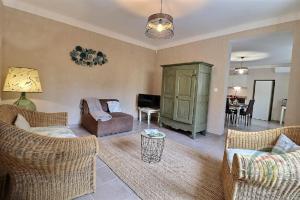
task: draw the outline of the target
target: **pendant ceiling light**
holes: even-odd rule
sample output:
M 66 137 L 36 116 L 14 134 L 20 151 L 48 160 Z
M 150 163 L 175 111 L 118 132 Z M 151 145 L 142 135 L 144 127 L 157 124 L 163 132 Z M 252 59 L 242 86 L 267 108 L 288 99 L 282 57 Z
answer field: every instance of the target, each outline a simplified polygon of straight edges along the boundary
M 148 22 L 146 28 L 145 35 L 150 38 L 157 39 L 169 39 L 173 37 L 174 35 L 174 31 L 173 18 L 172 16 L 168 14 L 162 13 L 162 0 L 161 0 L 161 4 L 160 13 L 157 13 L 149 16 L 148 18 Z
M 248 68 L 247 67 L 243 67 L 243 62 L 245 57 L 241 57 L 241 63 L 240 67 L 236 67 L 234 70 L 236 73 L 241 74 L 246 74 L 248 72 Z

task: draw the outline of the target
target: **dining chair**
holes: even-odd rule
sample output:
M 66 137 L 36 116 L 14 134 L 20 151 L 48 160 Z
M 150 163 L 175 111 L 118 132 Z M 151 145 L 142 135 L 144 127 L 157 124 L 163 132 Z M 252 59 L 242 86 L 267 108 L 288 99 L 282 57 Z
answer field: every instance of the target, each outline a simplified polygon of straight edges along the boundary
M 251 126 L 252 117 L 253 113 L 253 109 L 255 100 L 253 99 L 251 100 L 250 100 L 246 110 L 242 109 L 240 110 L 239 119 L 238 121 L 242 120 L 243 122 L 244 120 L 244 123 L 247 127 L 250 123 Z
M 237 115 L 237 110 L 235 109 L 230 109 L 229 97 L 228 99 L 227 97 L 226 102 L 226 108 L 225 112 L 226 114 L 225 123 L 227 126 L 229 122 L 233 124 L 235 124 L 237 121 L 238 116 Z

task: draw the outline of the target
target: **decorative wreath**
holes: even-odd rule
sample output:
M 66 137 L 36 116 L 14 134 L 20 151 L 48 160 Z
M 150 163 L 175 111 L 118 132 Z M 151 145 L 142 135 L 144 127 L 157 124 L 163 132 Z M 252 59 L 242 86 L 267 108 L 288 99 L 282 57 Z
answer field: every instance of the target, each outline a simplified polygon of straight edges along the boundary
M 71 58 L 76 64 L 84 66 L 92 67 L 98 65 L 102 65 L 108 62 L 106 55 L 100 51 L 98 51 L 98 52 L 92 49 L 83 48 L 80 46 L 76 46 L 70 53 Z

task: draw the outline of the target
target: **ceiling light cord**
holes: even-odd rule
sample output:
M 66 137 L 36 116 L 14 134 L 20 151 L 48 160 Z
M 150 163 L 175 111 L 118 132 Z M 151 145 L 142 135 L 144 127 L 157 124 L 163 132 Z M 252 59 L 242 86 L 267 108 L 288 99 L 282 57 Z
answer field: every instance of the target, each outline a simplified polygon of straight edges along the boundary
M 245 57 L 241 57 L 241 68 L 240 66 L 241 70 L 243 68 L 243 64 L 244 60 Z
M 162 0 L 161 0 L 160 13 L 162 13 Z

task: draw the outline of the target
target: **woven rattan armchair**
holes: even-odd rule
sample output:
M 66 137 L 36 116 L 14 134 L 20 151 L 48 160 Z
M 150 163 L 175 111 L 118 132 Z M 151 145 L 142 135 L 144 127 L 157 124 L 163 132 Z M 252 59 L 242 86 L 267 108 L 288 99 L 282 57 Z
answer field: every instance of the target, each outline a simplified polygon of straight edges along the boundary
M 260 150 L 264 150 L 272 148 L 275 144 L 279 136 L 283 133 L 299 145 L 300 143 L 300 127 L 287 127 L 257 132 L 242 132 L 231 130 L 228 131 L 227 137 L 225 145 L 225 150 L 223 162 L 223 177 L 225 197 L 226 200 L 262 200 L 266 199 L 279 200 L 296 200 L 300 199 L 300 150 L 290 153 L 267 156 L 262 159 L 258 157 L 248 156 L 243 156 L 235 154 L 234 156 L 231 171 L 228 163 L 226 149 L 230 148 Z M 270 166 L 272 167 L 270 171 Z
M 12 125 L 16 117 L 17 113 L 21 113 L 29 122 L 31 126 L 43 126 L 66 125 L 67 121 L 67 113 L 56 113 L 50 114 L 23 110 L 11 105 L 0 105 L 0 170 L 1 168 L 0 179 L 0 199 L 10 199 L 61 200 L 71 199 L 95 191 L 95 175 L 96 155 L 98 151 L 98 143 L 96 137 L 92 136 L 75 138 L 57 138 L 42 136 L 19 129 Z

